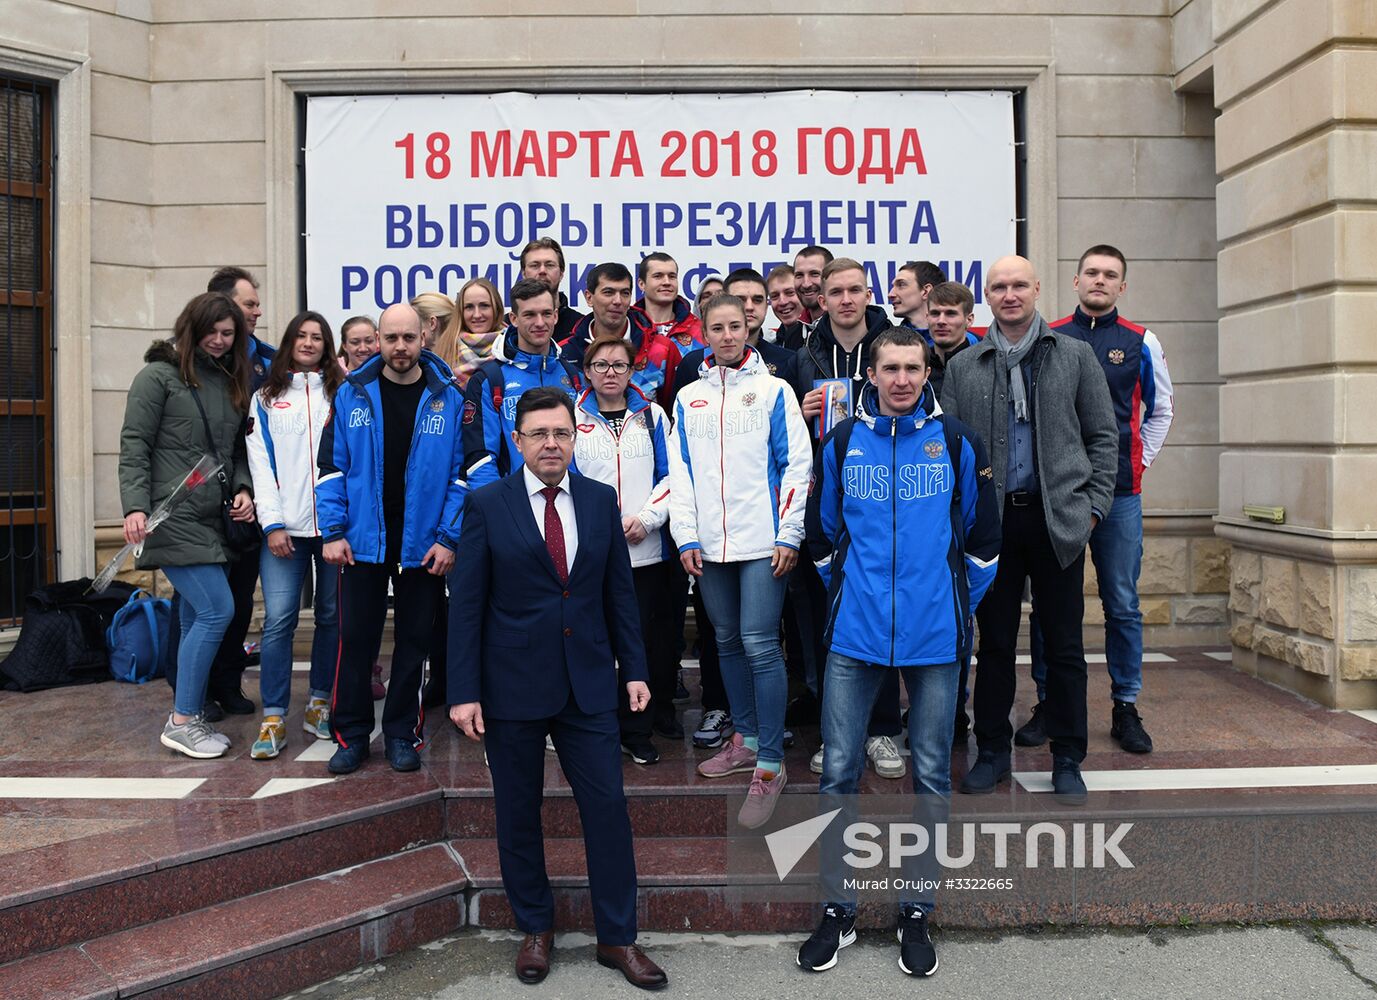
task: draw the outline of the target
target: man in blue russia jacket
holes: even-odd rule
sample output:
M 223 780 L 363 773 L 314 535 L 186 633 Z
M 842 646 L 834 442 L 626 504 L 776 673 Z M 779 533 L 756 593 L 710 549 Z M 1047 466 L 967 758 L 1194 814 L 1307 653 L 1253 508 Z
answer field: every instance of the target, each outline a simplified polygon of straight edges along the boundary
M 369 737 L 375 721 L 370 673 L 386 617 L 388 581 L 393 585 L 395 646 L 382 723 L 387 758 L 396 771 L 417 770 L 423 737 L 422 664 L 428 654 L 433 626 L 444 595 L 444 578 L 453 564 L 463 492 L 459 423 L 464 403 L 447 365 L 421 346 L 420 316 L 407 304 L 385 309 L 379 323 L 381 351 L 349 376 L 337 393 L 320 443 L 317 506 L 325 560 L 343 568 L 338 597 L 342 633 L 331 708 L 331 730 L 338 747 L 328 766 L 337 775 L 356 770 L 369 755 Z
M 503 884 L 518 927 L 527 935 L 517 954 L 516 973 L 523 982 L 538 983 L 548 974 L 555 905 L 546 871 L 540 818 L 546 737 L 551 737 L 582 819 L 599 963 L 618 969 L 634 985 L 655 990 L 667 984 L 665 975 L 637 946 L 637 883 L 631 831 L 622 781 L 617 686 L 624 683 L 631 711 L 643 712 L 651 699 L 631 564 L 615 489 L 569 471 L 576 433 L 573 402 L 557 387 L 541 387 L 525 392 L 514 413 L 516 441 L 524 462 L 513 475 L 468 494 L 460 543 L 464 555 L 449 583 L 457 598 L 450 605 L 448 680 L 451 719 L 470 740 L 485 739 L 497 814 L 497 839 Z
M 909 733 L 914 785 L 924 824 L 945 823 L 950 795 L 951 725 L 956 706 L 961 657 L 967 651 L 969 618 L 995 576 L 1001 537 L 991 471 L 982 441 L 967 426 L 947 416 L 924 388 L 929 368 L 927 343 L 918 330 L 890 329 L 873 340 L 860 414 L 842 422 L 822 442 L 816 456 L 806 518 L 809 551 L 815 560 L 829 560 L 828 656 L 822 710 L 824 754 L 820 810 L 852 809 L 865 760 L 865 740 L 871 708 L 891 672 L 898 670 L 910 694 Z M 823 841 L 822 878 L 827 904 L 819 927 L 798 953 L 798 964 L 811 972 L 831 968 L 839 949 L 855 940 L 855 889 L 847 889 L 841 858 L 843 821 L 833 821 Z M 934 890 L 917 890 L 901 896 L 900 967 L 912 976 L 929 976 L 938 963 L 926 926 L 936 898 Z M 904 877 L 935 879 L 936 867 L 930 851 Z
M 574 400 L 580 385 L 576 367 L 560 358 L 560 350 L 553 338 L 557 319 L 557 304 L 552 290 L 540 280 L 523 278 L 511 288 L 511 315 L 515 327 L 494 344 L 493 358 L 477 370 L 466 385 L 462 424 L 465 478 L 471 490 L 495 482 L 522 464 L 512 434 L 517 403 L 522 393 L 535 386 L 552 385 L 562 389 Z

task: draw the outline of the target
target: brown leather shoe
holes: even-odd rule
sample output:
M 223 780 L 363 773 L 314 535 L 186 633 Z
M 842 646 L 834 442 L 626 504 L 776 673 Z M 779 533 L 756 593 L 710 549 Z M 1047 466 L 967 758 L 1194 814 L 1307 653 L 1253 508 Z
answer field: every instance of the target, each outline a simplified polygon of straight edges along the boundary
M 523 983 L 538 984 L 548 976 L 551 951 L 553 947 L 553 931 L 536 934 L 528 934 L 523 941 L 516 958 L 515 965 L 516 974 Z
M 665 988 L 668 984 L 667 975 L 635 944 L 627 946 L 610 946 L 598 944 L 596 954 L 598 964 L 619 970 L 630 984 L 639 988 L 653 991 Z

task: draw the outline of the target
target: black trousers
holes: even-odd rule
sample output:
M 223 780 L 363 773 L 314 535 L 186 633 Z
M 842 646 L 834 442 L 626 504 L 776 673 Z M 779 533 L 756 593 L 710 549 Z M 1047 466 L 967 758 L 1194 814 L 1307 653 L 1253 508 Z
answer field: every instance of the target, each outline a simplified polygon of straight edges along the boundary
M 228 569 L 228 580 L 234 603 L 234 613 L 213 661 L 207 686 L 208 698 L 239 692 L 246 663 L 244 643 L 253 614 L 260 562 L 260 549 L 242 553 L 238 560 L 230 563 Z
M 443 589 L 432 630 L 429 654 L 429 674 L 426 689 L 427 693 L 442 704 L 447 704 L 447 678 L 449 599 L 447 593 Z
M 639 609 L 641 634 L 643 639 L 648 670 L 651 701 L 645 712 L 630 712 L 628 693 L 624 682 L 618 681 L 618 718 L 622 740 L 632 737 L 646 738 L 651 735 L 653 715 L 658 711 L 672 712 L 674 695 L 677 683 L 678 649 L 673 634 L 674 608 L 674 583 L 671 562 L 665 561 L 646 566 L 633 567 L 633 581 Z
M 374 722 L 374 704 L 371 693 L 372 660 L 386 620 L 388 581 L 392 580 L 394 599 L 394 647 L 382 725 L 385 739 L 404 739 L 418 747 L 422 746 L 424 713 L 421 702 L 423 664 L 432 647 L 436 615 L 444 599 L 444 579 L 419 568 L 397 571 L 395 565 L 358 562 L 342 569 L 339 598 L 341 644 L 336 670 L 330 722 L 332 734 L 341 747 L 368 741 Z
M 975 732 L 980 750 L 1009 751 L 1014 730 L 1010 718 L 1016 687 L 1016 648 L 1025 578 L 1031 581 L 1032 594 L 1042 626 L 1047 667 L 1047 694 L 1043 708 L 1052 754 L 1082 761 L 1087 747 L 1086 666 L 1082 642 L 1084 552 L 1063 569 L 1050 542 L 1040 498 L 1025 506 L 1017 506 L 1007 497 L 1003 514 L 1003 538 L 997 576 L 977 609 L 980 638 L 974 693 Z
M 704 713 L 716 709 L 730 712 L 721 674 L 715 632 L 702 601 L 700 588 L 695 585 L 692 595 L 689 594 L 689 577 L 680 564 L 671 563 L 674 583 L 674 608 L 676 615 L 675 642 L 682 648 L 683 640 L 684 610 L 691 599 L 694 610 L 699 651 L 700 695 L 701 706 Z
M 487 716 L 485 737 L 496 815 L 498 852 L 503 883 L 518 929 L 529 934 L 553 930 L 556 908 L 546 869 L 541 809 L 545 769 L 545 736 L 550 735 L 580 815 L 596 937 L 600 944 L 625 947 L 637 938 L 637 876 L 632 833 L 623 786 L 617 719 L 612 711 L 589 715 L 580 711 L 572 694 L 563 710 L 550 719 L 506 720 Z

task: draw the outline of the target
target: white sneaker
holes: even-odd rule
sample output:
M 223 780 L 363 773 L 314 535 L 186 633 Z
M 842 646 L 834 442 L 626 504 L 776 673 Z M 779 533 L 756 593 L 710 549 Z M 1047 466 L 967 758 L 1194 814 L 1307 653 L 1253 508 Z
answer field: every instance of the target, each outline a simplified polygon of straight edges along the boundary
M 545 750 L 550 753 L 556 753 L 556 749 L 551 735 L 547 734 L 545 741 Z
M 866 755 L 878 776 L 889 779 L 903 778 L 907 772 L 906 764 L 891 738 L 887 736 L 869 737 L 866 741 Z
M 822 774 L 824 769 L 824 746 L 820 746 L 810 760 L 810 769 L 813 773 Z
M 226 745 L 218 740 L 205 722 L 198 717 L 192 717 L 187 722 L 180 725 L 175 724 L 171 713 L 159 741 L 165 746 L 189 757 L 200 759 L 211 759 L 223 756 L 227 749 Z

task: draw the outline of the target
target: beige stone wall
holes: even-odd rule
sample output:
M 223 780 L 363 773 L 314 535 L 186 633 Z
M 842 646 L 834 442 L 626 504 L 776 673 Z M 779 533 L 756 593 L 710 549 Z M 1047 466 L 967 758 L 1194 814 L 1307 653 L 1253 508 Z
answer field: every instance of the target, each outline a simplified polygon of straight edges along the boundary
M 1377 428 L 1376 338 L 1372 335 L 1373 282 L 1377 282 L 1377 151 L 1371 126 L 1377 121 L 1377 5 L 1339 0 L 1215 0 L 1214 94 L 1221 112 L 1217 133 L 1220 302 L 1226 313 L 1220 324 L 1221 440 L 1219 535 L 1234 545 L 1230 604 L 1236 664 L 1330 704 L 1349 708 L 1377 704 Z M 1244 517 L 1244 504 L 1284 506 L 1285 524 L 1259 524 Z
M 1218 357 L 1213 110 L 1207 95 L 1175 90 L 1182 67 L 1199 60 L 1206 0 L 996 0 L 984 5 L 952 0 L 854 0 L 841 12 L 835 4 L 743 5 L 711 0 L 605 0 L 580 6 L 580 16 L 534 0 L 402 0 L 386 5 L 370 0 L 232 0 L 214 5 L 197 0 L 7 0 L 1 34 L 18 47 L 60 47 L 90 59 L 90 455 L 96 524 L 112 525 L 121 513 L 114 475 L 124 391 L 151 337 L 163 333 L 215 264 L 234 262 L 263 274 L 268 338 L 298 307 L 290 103 L 293 90 L 503 85 L 662 89 L 709 78 L 715 86 L 903 86 L 1005 85 L 1029 88 L 1029 240 L 1044 278 L 1043 311 L 1057 317 L 1075 305 L 1069 282 L 1079 253 L 1093 242 L 1116 242 L 1132 261 L 1123 312 L 1159 333 L 1177 386 L 1177 419 L 1166 449 L 1145 480 L 1148 543 L 1144 587 L 1150 641 L 1220 640 L 1217 581 L 1197 566 L 1219 559 L 1207 522 L 1218 508 Z

